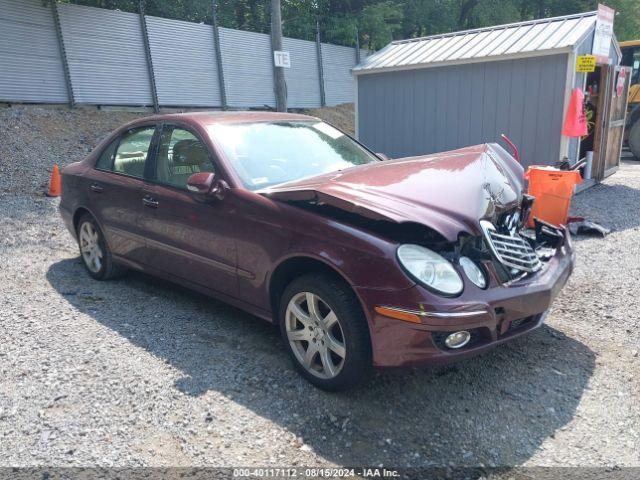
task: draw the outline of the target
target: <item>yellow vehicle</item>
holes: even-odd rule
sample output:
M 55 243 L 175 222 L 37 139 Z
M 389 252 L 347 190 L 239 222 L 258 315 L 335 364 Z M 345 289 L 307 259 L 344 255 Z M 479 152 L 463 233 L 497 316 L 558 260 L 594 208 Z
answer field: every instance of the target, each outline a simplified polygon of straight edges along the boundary
M 620 46 L 622 53 L 622 64 L 632 68 L 631 83 L 628 100 L 629 110 L 627 116 L 627 124 L 626 128 L 628 144 L 631 151 L 638 160 L 640 160 L 640 40 L 632 40 L 634 41 L 621 42 Z

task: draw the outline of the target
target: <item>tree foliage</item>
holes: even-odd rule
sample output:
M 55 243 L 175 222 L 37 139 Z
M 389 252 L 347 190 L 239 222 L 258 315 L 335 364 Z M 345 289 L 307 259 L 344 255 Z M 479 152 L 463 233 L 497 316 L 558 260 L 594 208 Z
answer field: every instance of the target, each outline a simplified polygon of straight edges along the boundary
M 353 46 L 357 35 L 363 47 L 377 50 L 393 39 L 416 37 L 546 17 L 550 17 L 593 10 L 597 7 L 597 0 L 282 0 L 284 34 L 293 38 L 313 39 L 319 23 L 323 41 Z M 270 0 L 216 0 L 219 24 L 226 27 L 268 33 Z M 212 0 L 145 0 L 145 12 L 150 15 L 199 22 L 212 23 Z M 640 0 L 605 0 L 604 2 L 618 12 L 615 22 L 616 34 L 620 40 L 640 38 Z M 139 0 L 62 0 L 72 3 L 133 12 L 138 12 Z

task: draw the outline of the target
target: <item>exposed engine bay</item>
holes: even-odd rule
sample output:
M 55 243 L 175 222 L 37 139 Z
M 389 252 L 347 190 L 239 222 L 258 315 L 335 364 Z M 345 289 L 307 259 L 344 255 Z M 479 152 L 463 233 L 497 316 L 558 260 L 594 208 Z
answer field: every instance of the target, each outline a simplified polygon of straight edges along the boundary
M 490 263 L 502 283 L 508 283 L 538 272 L 544 268 L 545 263 L 551 259 L 564 241 L 563 232 L 558 228 L 534 218 L 535 229 L 525 229 L 527 215 L 521 215 L 519 210 L 505 215 L 496 225 L 485 220 L 480 222 L 483 230 L 483 237 L 461 236 L 458 255 L 465 256 L 482 263 Z
M 526 228 L 533 198 L 525 195 L 520 208 L 500 215 L 496 221 L 480 220 L 483 235 L 474 236 L 466 234 L 459 235 L 457 242 L 450 242 L 433 229 L 417 223 L 407 222 L 398 224 L 380 220 L 374 220 L 319 202 L 298 201 L 290 202 L 300 208 L 306 209 L 371 232 L 401 244 L 406 243 L 419 244 L 437 252 L 457 264 L 460 257 L 467 257 L 475 261 L 491 265 L 502 283 L 509 283 L 535 273 L 543 269 L 546 262 L 550 260 L 564 241 L 563 230 L 534 218 L 535 229 Z

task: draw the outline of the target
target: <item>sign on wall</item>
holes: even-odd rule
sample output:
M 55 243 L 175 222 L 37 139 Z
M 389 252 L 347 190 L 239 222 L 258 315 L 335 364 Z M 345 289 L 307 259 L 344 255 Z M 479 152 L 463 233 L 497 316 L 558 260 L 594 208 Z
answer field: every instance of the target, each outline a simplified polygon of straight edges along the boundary
M 592 52 L 596 57 L 598 63 L 605 64 L 610 64 L 610 59 L 609 54 L 613 32 L 613 26 L 615 14 L 615 10 L 603 5 L 599 4 Z
M 616 95 L 617 97 L 621 97 L 623 95 L 626 81 L 627 69 L 625 68 L 620 68 L 622 69 L 618 72 L 618 76 L 616 84 Z
M 580 55 L 577 57 L 576 72 L 581 73 L 590 73 L 595 71 L 596 65 L 596 57 L 593 55 Z
M 287 51 L 274 51 L 274 63 L 276 67 L 291 68 L 290 53 Z

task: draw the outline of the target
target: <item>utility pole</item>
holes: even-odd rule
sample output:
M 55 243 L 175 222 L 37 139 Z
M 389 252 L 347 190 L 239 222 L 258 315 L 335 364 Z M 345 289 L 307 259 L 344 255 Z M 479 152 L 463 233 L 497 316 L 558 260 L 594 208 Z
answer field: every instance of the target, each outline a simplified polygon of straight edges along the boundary
M 217 9 L 216 0 L 211 0 L 212 14 L 212 25 L 214 37 L 214 46 L 216 54 L 216 59 L 220 94 L 221 106 L 223 110 L 227 110 L 226 84 L 225 86 L 224 72 L 220 42 L 219 28 L 217 16 Z
M 155 114 L 159 112 L 159 105 L 157 88 L 156 84 L 152 58 L 151 54 L 149 36 L 144 10 L 145 0 L 139 0 L 139 15 L 143 39 L 144 48 L 146 56 L 149 79 L 153 105 Z
M 282 29 L 281 6 L 280 0 L 271 0 L 271 40 L 273 52 L 282 50 Z M 284 67 L 279 67 L 275 66 L 275 61 L 272 57 L 274 72 L 274 85 L 277 111 L 282 112 L 287 112 L 285 76 L 284 78 Z

